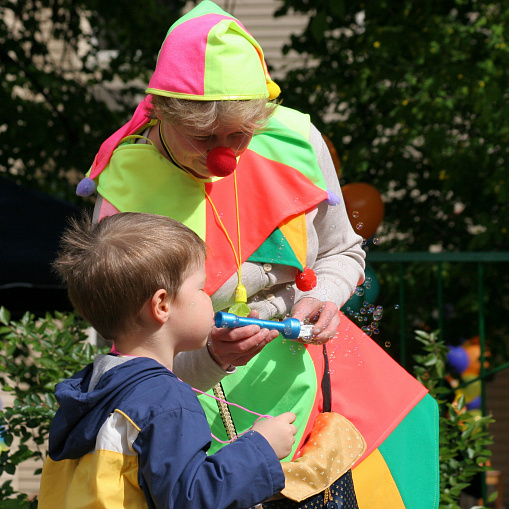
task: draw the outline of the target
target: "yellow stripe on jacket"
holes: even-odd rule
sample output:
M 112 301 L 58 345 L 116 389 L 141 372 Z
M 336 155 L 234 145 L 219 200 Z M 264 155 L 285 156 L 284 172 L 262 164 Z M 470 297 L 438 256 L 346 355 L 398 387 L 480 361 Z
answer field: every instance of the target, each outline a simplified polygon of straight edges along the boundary
M 105 421 L 98 434 L 95 449 L 81 458 L 55 461 L 48 457 L 44 463 L 38 509 L 72 509 L 76 508 L 85 509 L 141 509 L 147 507 L 146 499 L 138 484 L 138 457 L 132 446 L 139 432 L 139 428 L 123 413 L 116 411 Z

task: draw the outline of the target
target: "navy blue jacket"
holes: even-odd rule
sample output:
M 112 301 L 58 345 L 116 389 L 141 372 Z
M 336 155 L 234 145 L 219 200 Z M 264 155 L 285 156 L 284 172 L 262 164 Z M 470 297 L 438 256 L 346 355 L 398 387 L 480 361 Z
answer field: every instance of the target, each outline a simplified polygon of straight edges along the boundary
M 44 466 L 39 507 L 74 507 L 70 499 L 86 496 L 100 498 L 105 491 L 112 496 L 109 486 L 126 499 L 123 507 L 135 507 L 144 498 L 148 508 L 206 509 L 249 508 L 284 489 L 284 476 L 279 462 L 271 446 L 258 432 L 250 431 L 213 455 L 206 455 L 211 443 L 210 429 L 201 406 L 193 390 L 162 365 L 149 358 L 117 358 L 119 363 L 98 374 L 91 364 L 71 378 L 57 385 L 56 394 L 60 407 L 51 425 L 49 457 Z M 78 475 L 91 485 L 85 488 L 83 481 L 75 482 Z M 137 486 L 133 486 L 133 468 L 137 478 Z M 99 356 L 109 361 L 112 356 Z

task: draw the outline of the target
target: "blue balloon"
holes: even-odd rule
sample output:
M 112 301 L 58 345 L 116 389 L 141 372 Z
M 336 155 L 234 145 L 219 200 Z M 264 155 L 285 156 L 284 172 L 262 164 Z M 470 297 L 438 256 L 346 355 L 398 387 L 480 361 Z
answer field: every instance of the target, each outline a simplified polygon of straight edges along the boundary
M 468 410 L 477 410 L 481 408 L 482 401 L 482 397 L 480 396 L 478 396 L 466 404 L 467 411 Z
M 465 349 L 461 346 L 449 346 L 449 351 L 446 356 L 448 363 L 455 369 L 458 374 L 461 374 L 468 368 L 470 361 L 468 354 Z

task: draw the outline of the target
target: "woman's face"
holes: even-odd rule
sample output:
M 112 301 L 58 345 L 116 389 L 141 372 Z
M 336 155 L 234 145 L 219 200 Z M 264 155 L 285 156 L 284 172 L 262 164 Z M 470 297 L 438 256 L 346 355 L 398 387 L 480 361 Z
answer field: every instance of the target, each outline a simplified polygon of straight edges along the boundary
M 240 129 L 236 129 L 222 126 L 218 124 L 213 128 L 211 132 L 206 132 L 193 128 L 173 125 L 161 119 L 162 125 L 162 131 L 165 141 L 169 148 L 173 157 L 183 167 L 198 177 L 207 178 L 213 176 L 207 169 L 206 161 L 208 153 L 213 149 L 221 146 L 230 148 L 238 157 L 245 151 L 253 136 L 253 132 L 246 133 Z

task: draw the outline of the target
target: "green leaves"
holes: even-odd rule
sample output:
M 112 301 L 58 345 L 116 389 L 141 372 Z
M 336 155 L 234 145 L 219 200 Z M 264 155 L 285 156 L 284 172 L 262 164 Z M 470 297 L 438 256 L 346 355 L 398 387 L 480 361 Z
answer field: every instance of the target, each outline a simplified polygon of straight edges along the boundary
M 289 72 L 282 86 L 285 104 L 311 113 L 313 122 L 331 137 L 342 160 L 342 177 L 345 182 L 368 181 L 382 192 L 405 190 L 405 195 L 389 194 L 383 231 L 393 240 L 387 240 L 383 249 L 427 250 L 431 244 L 442 244 L 446 250 L 469 250 L 477 236 L 468 226 L 468 220 L 478 221 L 478 212 L 487 211 L 500 217 L 501 224 L 509 222 L 509 209 L 494 208 L 497 202 L 493 172 L 506 167 L 509 141 L 503 133 L 509 113 L 507 86 L 509 79 L 509 51 L 503 28 L 509 20 L 509 14 L 500 2 L 449 1 L 443 2 L 405 2 L 403 8 L 373 0 L 361 3 L 328 1 L 318 3 L 315 12 L 297 0 L 284 0 L 284 5 L 309 13 L 310 23 L 304 32 L 293 39 L 292 47 L 303 54 L 303 67 Z M 490 221 L 484 216 L 481 224 L 489 228 L 477 249 L 509 249 L 509 236 L 489 227 Z M 452 211 L 455 200 L 466 206 L 461 213 Z M 482 196 L 471 183 L 475 181 L 484 183 Z M 412 183 L 407 179 L 408 173 L 417 175 Z M 311 65 L 305 55 L 313 56 Z
M 2 390 L 13 397 L 14 403 L 0 411 L 0 427 L 3 439 L 8 449 L 0 453 L 0 473 L 13 474 L 19 464 L 31 458 L 41 460 L 45 457 L 50 424 L 58 406 L 53 392 L 56 384 L 80 370 L 91 361 L 97 352 L 96 348 L 89 344 L 86 332 L 88 324 L 74 315 L 56 312 L 39 319 L 27 312 L 19 321 L 11 321 L 9 312 L 0 306 L 0 323 L 5 324 L 0 329 L 0 354 L 4 361 L 0 366 L 0 382 Z M 0 507 L 7 507 L 5 500 L 12 501 L 16 494 L 8 482 L 0 486 Z M 18 494 L 17 507 L 37 507 L 29 502 L 24 494 Z
M 19 0 L 0 4 L 0 99 L 2 106 L 0 117 L 0 175 L 82 205 L 84 200 L 75 196 L 75 187 L 81 176 L 88 170 L 101 143 L 132 114 L 155 63 L 160 46 L 171 23 L 178 19 L 184 0 L 149 0 L 142 5 L 124 0 L 105 2 L 94 0 Z
M 488 425 L 495 421 L 489 416 L 479 416 L 467 411 L 465 404 L 465 398 L 462 394 L 454 404 L 449 401 L 453 389 L 445 386 L 445 367 L 448 348 L 436 332 L 415 331 L 415 337 L 423 346 L 424 355 L 415 356 L 416 365 L 414 371 L 418 379 L 429 389 L 430 393 L 437 401 L 440 407 L 439 430 L 440 498 L 440 509 L 460 509 L 459 501 L 460 493 L 469 486 L 474 476 L 489 469 L 487 465 L 491 455 L 489 447 L 494 441 L 488 431 Z

